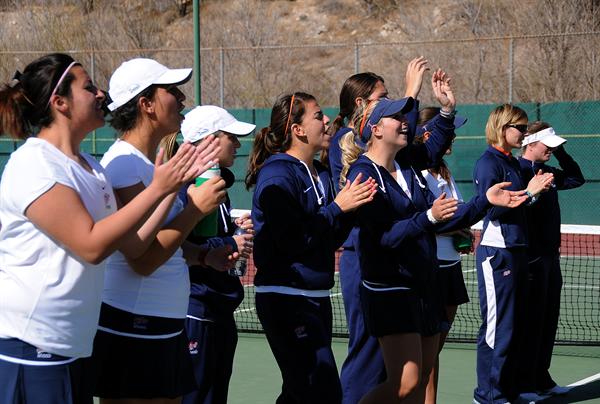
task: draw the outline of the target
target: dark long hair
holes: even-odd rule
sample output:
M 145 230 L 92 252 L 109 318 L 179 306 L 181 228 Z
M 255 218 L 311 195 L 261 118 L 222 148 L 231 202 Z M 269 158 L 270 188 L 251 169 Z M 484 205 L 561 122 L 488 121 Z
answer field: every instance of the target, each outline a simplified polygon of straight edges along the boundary
M 11 81 L 3 85 L 0 89 L 0 134 L 8 134 L 18 139 L 27 139 L 36 129 L 50 126 L 54 119 L 49 106 L 49 100 L 56 85 L 67 68 L 74 61 L 71 56 L 59 53 L 45 55 L 35 60 L 26 66 L 22 74 L 18 70 Z M 75 76 L 69 71 L 54 94 L 62 96 L 70 96 L 70 88 Z
M 344 83 L 340 92 L 339 100 L 340 108 L 339 112 L 329 129 L 330 136 L 333 136 L 339 129 L 345 125 L 345 121 L 350 118 L 356 109 L 356 104 L 355 99 L 360 98 L 367 99 L 373 92 L 378 82 L 384 83 L 384 79 L 380 76 L 372 72 L 364 72 L 350 76 Z M 321 152 L 321 161 L 328 166 L 328 154 L 326 149 Z
M 440 113 L 440 108 L 436 107 L 427 107 L 419 110 L 419 116 L 417 124 L 419 128 L 424 125 Z M 451 174 L 446 162 L 442 159 L 437 166 L 432 167 L 427 171 L 431 172 L 433 171 L 441 175 L 442 178 L 450 184 Z M 415 136 L 414 143 L 422 143 L 425 141 L 423 135 Z
M 256 184 L 258 173 L 267 158 L 274 154 L 287 151 L 291 146 L 292 140 L 291 131 L 291 127 L 294 123 L 301 124 L 305 111 L 305 103 L 308 101 L 315 101 L 314 96 L 301 92 L 296 92 L 292 94 L 286 94 L 278 97 L 272 109 L 270 122 L 270 126 L 261 129 L 255 136 L 253 147 L 249 157 L 249 167 L 245 179 L 246 188 L 249 189 Z

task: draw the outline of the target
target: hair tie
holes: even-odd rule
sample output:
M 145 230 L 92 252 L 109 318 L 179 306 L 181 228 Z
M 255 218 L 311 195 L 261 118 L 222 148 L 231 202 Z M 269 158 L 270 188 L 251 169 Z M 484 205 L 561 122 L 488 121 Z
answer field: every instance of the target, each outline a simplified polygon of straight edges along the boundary
M 17 70 L 16 70 L 11 81 L 8 84 L 9 87 L 13 88 L 17 86 L 20 82 L 21 72 Z

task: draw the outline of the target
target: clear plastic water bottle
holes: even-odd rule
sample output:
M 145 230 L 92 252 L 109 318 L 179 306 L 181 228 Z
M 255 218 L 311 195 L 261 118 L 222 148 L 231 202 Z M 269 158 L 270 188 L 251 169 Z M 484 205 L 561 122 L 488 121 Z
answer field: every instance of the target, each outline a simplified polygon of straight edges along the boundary
M 229 275 L 239 277 L 241 277 L 245 275 L 247 270 L 247 259 L 244 257 L 239 257 L 235 263 L 235 267 L 229 270 Z M 235 230 L 234 235 L 241 235 L 246 233 L 246 230 L 241 228 L 242 227 L 239 227 Z

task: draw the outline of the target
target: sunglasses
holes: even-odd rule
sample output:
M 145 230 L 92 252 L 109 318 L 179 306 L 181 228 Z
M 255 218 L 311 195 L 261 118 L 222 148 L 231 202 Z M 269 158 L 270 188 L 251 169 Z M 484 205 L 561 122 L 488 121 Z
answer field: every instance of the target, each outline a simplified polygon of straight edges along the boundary
M 506 127 L 511 127 L 517 129 L 521 134 L 527 133 L 527 124 L 507 124 Z

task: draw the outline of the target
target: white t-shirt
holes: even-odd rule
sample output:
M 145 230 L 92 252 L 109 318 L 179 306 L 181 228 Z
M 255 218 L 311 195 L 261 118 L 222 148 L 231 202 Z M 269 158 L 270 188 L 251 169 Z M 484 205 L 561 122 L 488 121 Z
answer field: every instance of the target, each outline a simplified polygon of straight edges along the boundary
M 425 169 L 422 173 L 427 182 L 427 186 L 436 198 L 440 196 L 442 192 L 445 192 L 447 197 L 451 197 L 456 199 L 461 203 L 463 200 L 452 176 L 449 184 L 439 173 L 435 176 Z M 454 261 L 460 261 L 460 255 L 454 247 L 452 237 L 438 235 L 436 236 L 437 246 L 437 257 L 439 260 Z
M 107 259 L 105 285 L 102 300 L 112 306 L 131 313 L 171 318 L 186 318 L 190 288 L 188 269 L 180 247 L 171 258 L 149 276 L 143 276 L 135 272 L 128 264 L 123 254 L 117 251 Z M 146 186 L 151 183 L 154 171 L 154 164 L 148 160 L 146 156 L 126 141 L 117 140 L 104 155 L 101 161 L 115 189 L 125 188 L 141 182 Z M 167 223 L 183 210 L 183 203 L 177 197 L 167 219 Z
M 36 227 L 25 215 L 26 209 L 37 199 L 58 183 L 76 190 L 93 220 L 98 221 L 116 211 L 116 204 L 111 185 L 102 168 L 92 157 L 82 154 L 93 170 L 89 172 L 45 140 L 32 137 L 12 154 L 4 170 L 0 187 L 0 274 L 0 338 L 16 338 L 33 345 L 46 352 L 69 357 L 86 357 L 91 355 L 93 342 L 98 323 L 104 274 L 104 264 L 94 265 L 87 263 Z

